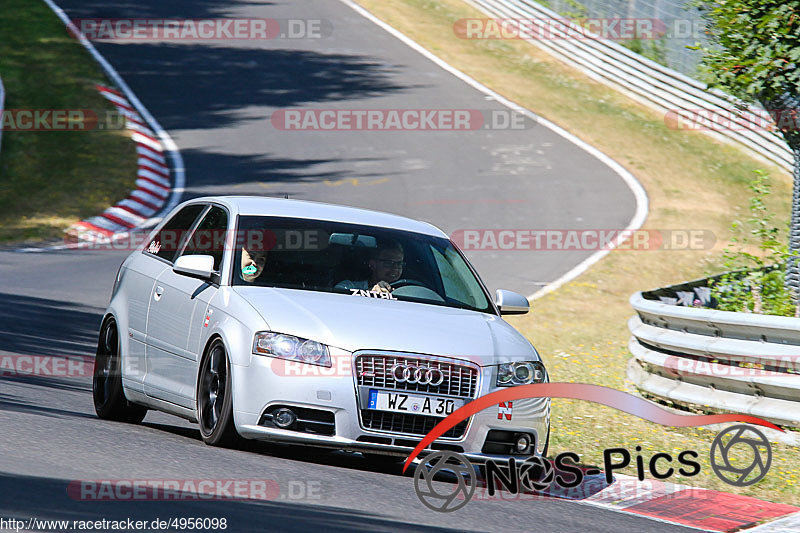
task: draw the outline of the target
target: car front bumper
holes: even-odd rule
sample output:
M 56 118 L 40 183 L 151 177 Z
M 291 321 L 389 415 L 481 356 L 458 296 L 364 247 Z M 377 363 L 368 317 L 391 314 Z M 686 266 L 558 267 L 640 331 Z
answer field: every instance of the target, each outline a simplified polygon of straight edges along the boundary
M 234 418 L 237 431 L 245 438 L 312 445 L 345 450 L 407 456 L 424 436 L 421 432 L 403 433 L 367 429 L 362 424 L 359 388 L 354 379 L 355 368 L 349 354 L 337 356 L 333 352 L 334 368 L 325 368 L 295 363 L 288 364 L 282 360 L 269 357 L 253 356 L 248 366 L 232 365 Z M 445 449 L 461 452 L 473 461 L 482 462 L 488 459 L 505 460 L 511 455 L 504 453 L 487 453 L 484 448 L 490 430 L 502 431 L 504 435 L 524 433 L 530 436 L 534 444 L 527 456 L 544 452 L 550 424 L 550 399 L 519 399 L 501 409 L 497 406 L 483 410 L 471 417 L 462 436 L 455 438 L 439 438 L 430 446 L 432 450 Z M 263 413 L 278 406 L 323 411 L 332 414 L 335 431 L 330 435 L 282 429 L 263 423 Z M 473 399 L 495 391 L 496 366 L 479 367 L 472 365 L 479 372 Z M 464 363 L 453 358 L 431 358 L 447 362 Z M 426 358 L 415 354 L 401 354 L 405 357 Z M 347 357 L 347 361 L 341 361 L 340 357 Z

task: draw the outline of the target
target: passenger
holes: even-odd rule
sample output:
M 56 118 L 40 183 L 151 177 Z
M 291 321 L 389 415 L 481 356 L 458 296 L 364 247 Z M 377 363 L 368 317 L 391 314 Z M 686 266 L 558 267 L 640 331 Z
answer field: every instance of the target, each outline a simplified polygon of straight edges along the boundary
M 246 250 L 243 246 L 241 252 L 241 278 L 247 282 L 254 282 L 263 272 L 266 263 L 267 255 L 267 251 L 255 250 Z

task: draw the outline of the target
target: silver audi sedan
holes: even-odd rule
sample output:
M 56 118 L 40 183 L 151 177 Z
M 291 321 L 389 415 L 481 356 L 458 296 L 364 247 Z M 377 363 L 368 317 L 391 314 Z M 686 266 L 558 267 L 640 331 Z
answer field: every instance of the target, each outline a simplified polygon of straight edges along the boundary
M 368 457 L 394 460 L 407 455 L 439 421 L 471 400 L 504 387 L 548 381 L 548 374 L 535 348 L 500 316 L 528 312 L 526 297 L 499 289 L 493 299 L 467 259 L 446 234 L 430 224 L 380 212 L 320 203 L 273 198 L 221 196 L 195 199 L 179 205 L 121 265 L 101 327 L 93 383 L 94 404 L 99 418 L 139 423 L 150 408 L 198 422 L 203 440 L 210 445 L 230 445 L 240 438 L 313 445 L 360 452 Z M 477 461 L 547 453 L 550 423 L 550 399 L 527 399 L 499 404 L 458 424 L 433 443 L 430 448 L 458 451 Z

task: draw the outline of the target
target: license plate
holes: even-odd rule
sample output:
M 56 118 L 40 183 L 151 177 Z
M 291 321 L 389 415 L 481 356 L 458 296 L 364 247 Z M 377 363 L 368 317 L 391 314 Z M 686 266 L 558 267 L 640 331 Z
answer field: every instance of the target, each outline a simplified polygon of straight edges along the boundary
M 444 397 L 415 395 L 403 393 L 394 393 L 379 391 L 371 389 L 370 391 L 368 408 L 374 410 L 427 415 L 445 417 L 464 405 L 464 400 Z

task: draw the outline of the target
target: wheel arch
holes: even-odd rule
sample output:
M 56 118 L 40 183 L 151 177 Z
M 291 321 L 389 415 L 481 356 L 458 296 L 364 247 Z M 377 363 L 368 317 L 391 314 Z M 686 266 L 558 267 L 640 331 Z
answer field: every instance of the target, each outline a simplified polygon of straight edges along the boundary
M 112 320 L 115 322 L 117 329 L 118 340 L 120 343 L 120 347 L 122 342 L 119 330 L 119 322 L 115 314 L 111 311 L 107 311 L 104 315 L 100 327 L 97 342 L 96 355 L 99 355 L 101 349 L 102 335 L 106 327 L 110 320 Z
M 203 357 L 204 358 L 214 341 L 218 339 L 222 342 L 225 347 L 226 356 L 230 359 L 228 355 L 229 349 L 228 351 L 227 344 L 224 338 L 221 333 L 215 332 L 210 335 L 205 344 L 201 353 L 201 361 Z
M 199 399 L 200 378 L 202 371 L 203 363 L 208 353 L 211 346 L 216 340 L 220 340 L 223 345 L 226 357 L 228 359 L 229 365 L 231 365 L 231 361 L 228 348 L 224 338 L 220 332 L 214 332 L 209 336 L 200 352 L 196 371 L 195 386 L 195 410 L 199 413 L 198 403 Z

